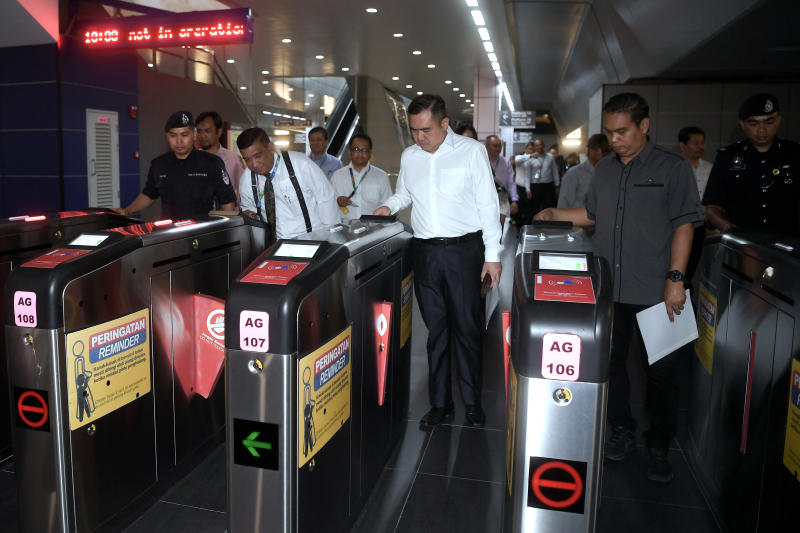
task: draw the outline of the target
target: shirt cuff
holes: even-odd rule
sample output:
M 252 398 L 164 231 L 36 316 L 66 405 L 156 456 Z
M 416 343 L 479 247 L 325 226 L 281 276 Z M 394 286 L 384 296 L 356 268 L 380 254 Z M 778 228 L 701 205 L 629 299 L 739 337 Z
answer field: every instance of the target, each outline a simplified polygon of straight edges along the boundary
M 485 262 L 500 262 L 500 249 L 496 247 L 488 248 L 487 246 L 484 253 L 485 258 Z
M 677 228 L 683 225 L 688 223 L 692 223 L 694 227 L 698 227 L 700 225 L 704 222 L 703 218 L 698 216 L 698 214 L 694 212 L 690 212 L 679 216 L 671 220 L 671 224 L 673 229 Z

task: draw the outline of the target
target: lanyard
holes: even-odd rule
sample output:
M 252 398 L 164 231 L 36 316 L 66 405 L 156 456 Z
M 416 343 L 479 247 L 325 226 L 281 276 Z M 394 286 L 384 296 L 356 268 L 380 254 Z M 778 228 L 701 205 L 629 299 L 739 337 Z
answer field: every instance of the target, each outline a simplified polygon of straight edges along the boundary
M 280 165 L 281 158 L 278 157 L 270 173 L 266 178 L 271 182 L 274 178 L 277 171 Z M 264 195 L 264 188 L 262 188 L 258 191 L 257 208 L 260 208 L 261 201 Z M 266 187 L 266 181 L 265 184 Z
M 368 165 L 367 170 L 361 178 L 358 184 L 356 184 L 355 180 L 352 165 L 349 169 L 353 191 L 350 197 L 356 192 L 357 188 L 361 185 L 371 169 L 371 165 Z

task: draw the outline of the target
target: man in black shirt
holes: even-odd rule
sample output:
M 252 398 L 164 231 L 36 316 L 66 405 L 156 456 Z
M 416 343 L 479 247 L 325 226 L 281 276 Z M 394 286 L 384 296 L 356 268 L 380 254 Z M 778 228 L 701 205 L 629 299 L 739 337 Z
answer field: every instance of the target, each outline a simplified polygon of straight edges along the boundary
M 743 103 L 739 111 L 740 125 L 747 138 L 720 149 L 713 165 L 703 199 L 708 220 L 712 225 L 724 233 L 735 227 L 751 231 L 792 234 L 800 234 L 800 144 L 776 137 L 781 121 L 778 100 L 774 95 L 763 93 L 751 96 Z
M 169 117 L 165 125 L 166 136 L 171 150 L 152 160 L 146 183 L 144 189 L 130 205 L 117 211 L 125 215 L 136 213 L 152 205 L 157 198 L 162 197 L 162 218 L 182 219 L 203 216 L 213 209 L 215 197 L 219 203 L 221 210 L 235 210 L 236 197 L 222 160 L 218 156 L 194 149 L 195 131 L 191 114 L 187 111 L 178 111 Z

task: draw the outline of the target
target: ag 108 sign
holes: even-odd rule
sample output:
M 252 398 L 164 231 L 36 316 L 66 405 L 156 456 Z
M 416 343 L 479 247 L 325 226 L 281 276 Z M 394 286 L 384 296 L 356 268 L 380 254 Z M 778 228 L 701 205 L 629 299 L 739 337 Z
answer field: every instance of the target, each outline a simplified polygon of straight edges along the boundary
M 249 8 L 191 12 L 149 16 L 135 16 L 89 21 L 79 27 L 78 33 L 84 46 L 91 49 L 120 48 L 154 48 L 180 46 L 253 43 L 253 20 Z

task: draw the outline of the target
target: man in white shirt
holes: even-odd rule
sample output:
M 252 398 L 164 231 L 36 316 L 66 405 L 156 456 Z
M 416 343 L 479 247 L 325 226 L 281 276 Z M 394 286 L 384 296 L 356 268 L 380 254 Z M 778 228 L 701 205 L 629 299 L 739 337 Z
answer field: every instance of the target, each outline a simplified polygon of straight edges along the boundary
M 555 159 L 551 153 L 545 151 L 544 141 L 537 139 L 533 141 L 533 153 L 517 157 L 517 168 L 521 165 L 527 167 L 530 180 L 525 186 L 527 198 L 531 201 L 533 214 L 538 213 L 546 208 L 555 207 L 557 202 L 558 189 L 560 185 L 560 177 Z
M 604 134 L 595 134 L 590 137 L 587 143 L 587 159 L 580 163 L 568 169 L 562 178 L 557 208 L 566 208 L 586 206 L 588 190 L 594 177 L 594 169 L 596 164 L 611 151 L 607 138 Z
M 703 159 L 702 158 L 706 149 L 706 144 L 704 131 L 697 127 L 690 126 L 681 129 L 678 134 L 679 144 L 680 150 L 682 154 L 689 162 L 693 170 L 697 184 L 700 196 L 702 199 L 713 164 Z
M 238 188 L 239 178 L 244 170 L 244 165 L 240 157 L 234 152 L 223 147 L 220 143 L 220 137 L 223 132 L 223 123 L 221 115 L 215 111 L 207 111 L 199 114 L 195 121 L 197 139 L 202 150 L 210 153 L 215 154 L 223 160 L 233 188 L 238 198 Z
M 431 408 L 420 422 L 420 429 L 428 430 L 440 423 L 453 418 L 454 412 L 451 389 L 451 334 L 459 371 L 460 387 L 468 424 L 477 427 L 485 426 L 485 415 L 481 406 L 482 368 L 482 345 L 484 326 L 484 306 L 480 295 L 481 281 L 487 275 L 493 287 L 498 284 L 501 275 L 499 209 L 498 200 L 485 147 L 477 141 L 455 134 L 450 128 L 443 99 L 439 95 L 424 94 L 415 98 L 408 107 L 409 125 L 416 144 L 404 149 L 395 193 L 373 214 L 388 215 L 412 205 L 411 225 L 414 232 L 413 249 L 414 282 L 421 314 L 429 332 L 427 344 L 429 368 L 429 397 Z
M 241 174 L 239 188 L 241 209 L 245 214 L 256 219 L 258 212 L 265 221 L 273 220 L 277 239 L 294 237 L 301 234 L 333 225 L 340 222 L 339 212 L 332 187 L 318 166 L 303 154 L 296 152 L 277 152 L 263 128 L 249 128 L 241 133 L 237 139 L 237 145 L 248 169 Z M 301 195 L 293 184 L 286 162 L 287 155 L 292 166 Z M 274 212 L 269 209 L 270 188 L 273 194 Z
M 346 166 L 335 171 L 331 178 L 331 184 L 334 189 L 338 204 L 342 212 L 342 219 L 346 221 L 358 219 L 364 214 L 371 214 L 389 198 L 392 194 L 391 186 L 386 172 L 370 163 L 370 159 L 372 151 L 372 140 L 368 135 L 359 133 L 352 136 L 348 145 L 351 162 Z

